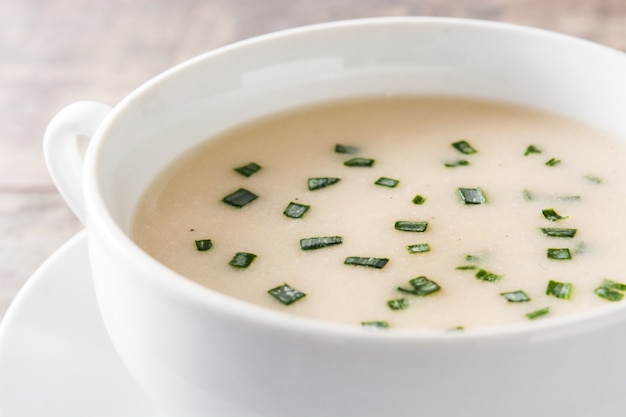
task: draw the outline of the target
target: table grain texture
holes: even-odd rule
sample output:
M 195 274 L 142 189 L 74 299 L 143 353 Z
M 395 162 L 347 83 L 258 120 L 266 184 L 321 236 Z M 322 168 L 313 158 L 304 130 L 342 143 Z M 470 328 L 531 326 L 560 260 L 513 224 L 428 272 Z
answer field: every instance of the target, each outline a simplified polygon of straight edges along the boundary
M 385 16 L 453 16 L 516 23 L 562 32 L 626 51 L 626 0 L 333 0 L 6 0 L 0 0 L 0 320 L 17 293 L 37 267 L 65 241 L 83 228 L 65 204 L 49 178 L 42 155 L 42 137 L 48 122 L 60 108 L 77 100 L 90 99 L 114 105 L 142 83 L 166 69 L 198 54 L 238 40 L 273 31 L 309 24 L 354 18 Z

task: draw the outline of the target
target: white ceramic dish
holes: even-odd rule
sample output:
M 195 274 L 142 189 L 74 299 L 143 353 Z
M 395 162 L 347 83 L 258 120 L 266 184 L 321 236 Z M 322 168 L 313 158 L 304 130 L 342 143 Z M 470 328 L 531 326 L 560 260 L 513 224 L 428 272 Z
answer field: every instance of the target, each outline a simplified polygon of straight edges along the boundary
M 55 252 L 35 273 L 17 296 L 0 325 L 0 416 L 5 417 L 160 417 L 165 415 L 145 394 L 122 364 L 109 339 L 98 311 L 89 268 L 85 233 L 81 232 Z

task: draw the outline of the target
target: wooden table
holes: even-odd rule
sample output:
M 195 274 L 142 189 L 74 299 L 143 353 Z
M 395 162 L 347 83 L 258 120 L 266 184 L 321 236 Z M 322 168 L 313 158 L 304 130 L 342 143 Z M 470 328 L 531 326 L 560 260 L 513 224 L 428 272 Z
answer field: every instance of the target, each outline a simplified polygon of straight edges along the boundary
M 203 52 L 231 42 L 268 32 L 307 24 L 352 18 L 397 15 L 424 15 L 464 17 L 517 23 L 558 31 L 592 40 L 622 50 L 626 50 L 626 1 L 622 0 L 387 0 L 73 0 L 0 0 L 0 319 L 20 288 L 36 268 L 62 243 L 82 228 L 60 197 L 49 179 L 41 151 L 42 135 L 50 118 L 63 106 L 77 100 L 92 99 L 113 105 L 147 79 L 174 65 Z

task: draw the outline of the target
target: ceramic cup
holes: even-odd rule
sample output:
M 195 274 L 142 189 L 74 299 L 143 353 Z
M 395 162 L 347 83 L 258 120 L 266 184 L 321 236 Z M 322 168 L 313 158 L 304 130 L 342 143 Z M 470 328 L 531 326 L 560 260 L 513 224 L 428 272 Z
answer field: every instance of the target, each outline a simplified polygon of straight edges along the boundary
M 61 111 L 50 124 L 45 137 L 46 160 L 58 189 L 88 229 L 88 244 L 99 308 L 113 343 L 129 370 L 155 401 L 175 416 L 256 417 L 511 416 L 614 416 L 626 414 L 626 305 L 614 305 L 573 316 L 538 321 L 528 325 L 452 333 L 419 331 L 368 332 L 364 329 L 294 317 L 239 301 L 200 286 L 164 267 L 135 245 L 128 234 L 136 205 L 150 182 L 177 156 L 214 134 L 251 119 L 309 103 L 362 96 L 405 94 L 431 94 L 499 100 L 539 108 L 573 117 L 626 138 L 626 56 L 618 51 L 563 35 L 513 25 L 445 18 L 383 18 L 331 23 L 290 30 L 251 39 L 204 54 L 151 79 L 113 108 L 94 102 L 78 102 Z M 78 134 L 92 137 L 84 162 L 75 145 Z

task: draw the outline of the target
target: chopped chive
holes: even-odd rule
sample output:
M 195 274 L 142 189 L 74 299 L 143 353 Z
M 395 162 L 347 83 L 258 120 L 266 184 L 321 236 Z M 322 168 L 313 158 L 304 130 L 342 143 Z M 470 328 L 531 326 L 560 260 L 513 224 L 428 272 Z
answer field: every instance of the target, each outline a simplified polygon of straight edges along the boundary
M 257 172 L 261 169 L 261 166 L 253 162 L 252 162 L 240 167 L 234 168 L 235 171 L 247 177 L 249 177 Z
M 524 189 L 523 192 L 523 196 L 525 201 L 530 201 L 534 200 L 534 196 L 530 190 L 526 189 Z
M 474 188 L 458 188 L 458 191 L 462 199 L 465 204 L 471 204 L 473 205 L 486 203 L 486 199 L 483 194 L 481 189 L 478 187 Z
M 544 308 L 540 309 L 526 314 L 526 316 L 529 320 L 533 320 L 540 317 L 548 314 L 550 310 L 548 306 Z
M 375 161 L 374 159 L 358 157 L 356 157 L 351 159 L 344 162 L 344 165 L 350 167 L 371 167 L 374 165 Z
M 396 230 L 410 232 L 425 232 L 428 226 L 428 222 L 422 221 L 423 222 L 413 221 L 397 221 L 394 226 Z
M 626 291 L 626 284 L 624 284 L 608 279 L 604 279 L 602 285 L 604 287 L 620 291 Z
M 550 280 L 547 287 L 546 294 L 548 295 L 552 295 L 558 298 L 563 299 L 570 299 L 573 287 L 573 283 L 564 283 Z
M 375 181 L 375 184 L 392 188 L 396 187 L 399 183 L 399 180 L 397 180 L 385 177 L 380 177 L 379 179 Z
M 504 292 L 499 294 L 504 297 L 507 301 L 512 302 L 527 302 L 531 300 L 527 294 L 522 290 L 516 290 L 518 291 Z
M 602 184 L 603 182 L 603 180 L 596 176 L 588 175 L 583 178 L 587 179 L 590 183 L 591 182 L 595 184 Z
M 212 248 L 213 244 L 211 239 L 203 239 L 199 240 L 195 240 L 195 244 L 198 251 L 206 251 Z
M 539 154 L 543 152 L 540 149 L 533 145 L 529 145 L 526 149 L 524 156 L 528 156 L 530 154 L 535 153 Z
M 624 295 L 616 290 L 608 287 L 602 286 L 600 286 L 594 290 L 594 294 L 609 301 L 620 301 L 622 300 Z
M 547 208 L 549 209 L 544 209 L 543 208 L 542 213 L 545 218 L 550 221 L 557 221 L 565 219 L 566 219 L 570 216 L 562 216 L 557 213 L 553 208 Z
M 258 196 L 251 192 L 241 187 L 240 189 L 232 193 L 225 197 L 224 197 L 222 201 L 234 207 L 241 208 L 258 198 Z
M 465 330 L 464 326 L 459 325 L 448 329 L 447 332 L 453 333 L 456 332 L 463 332 Z
M 478 267 L 473 265 L 462 265 L 457 267 L 454 269 L 461 270 L 474 270 L 478 269 Z
M 578 229 L 564 228 L 540 228 L 544 236 L 550 237 L 569 238 L 573 238 L 576 234 Z
M 480 256 L 472 255 L 469 254 L 465 256 L 465 260 L 469 262 L 475 262 L 480 260 L 482 258 L 478 257 Z
M 377 269 L 381 269 L 388 263 L 389 259 L 385 258 L 362 257 L 358 257 L 350 256 L 345 259 L 344 264 L 376 268 Z
M 457 161 L 445 162 L 444 161 L 444 166 L 450 168 L 452 168 L 464 166 L 469 166 L 470 164 L 470 162 L 466 160 L 455 160 Z
M 327 187 L 331 185 L 335 184 L 340 181 L 340 178 L 328 177 L 319 177 L 315 178 L 308 178 L 308 189 L 311 191 Z
M 408 289 L 400 287 L 397 287 L 397 290 L 403 293 L 415 295 L 420 296 L 426 296 L 439 291 L 441 288 L 436 282 L 431 280 L 424 276 L 421 276 L 408 281 L 412 288 Z
M 483 281 L 490 282 L 494 282 L 498 281 L 503 278 L 503 275 L 499 275 L 485 270 L 484 269 L 480 269 L 475 273 L 475 278 Z
M 306 296 L 306 294 L 292 287 L 285 283 L 285 284 L 279 286 L 272 289 L 268 290 L 268 293 L 281 303 L 285 305 L 289 305 L 293 303 Z
M 338 236 L 330 236 L 328 237 L 317 237 L 305 238 L 300 240 L 300 246 L 302 250 L 311 250 L 323 248 L 329 246 L 335 245 L 342 244 L 342 237 Z
M 394 311 L 407 309 L 409 306 L 409 301 L 404 298 L 399 298 L 401 299 L 396 299 L 387 301 L 387 304 L 391 310 L 396 310 Z
M 362 327 L 371 328 L 376 328 L 385 329 L 390 327 L 388 322 L 386 321 L 365 321 L 361 322 Z
M 572 256 L 569 248 L 548 248 L 547 251 L 547 259 L 564 260 L 568 260 L 572 259 Z
M 551 167 L 556 165 L 562 162 L 561 161 L 561 160 L 554 158 L 552 158 L 546 162 L 545 165 Z
M 408 252 L 412 254 L 416 253 L 420 253 L 429 252 L 431 248 L 429 244 L 427 243 L 418 243 L 420 244 L 416 244 L 408 245 L 406 248 Z
M 288 217 L 293 218 L 302 218 L 307 211 L 309 210 L 310 206 L 297 203 L 293 202 L 290 202 L 284 211 L 283 214 Z
M 455 142 L 451 145 L 460 152 L 467 155 L 477 153 L 476 149 L 471 146 L 467 141 L 463 140 Z
M 336 153 L 347 154 L 355 154 L 359 152 L 359 148 L 354 146 L 344 145 L 340 144 L 336 144 L 334 150 Z
M 243 252 L 239 252 L 234 255 L 234 257 L 230 260 L 229 265 L 236 268 L 247 268 L 254 261 L 257 256 L 256 254 L 249 253 Z
M 425 203 L 426 202 L 426 198 L 421 195 L 417 194 L 413 199 L 412 202 L 417 205 L 421 205 Z

